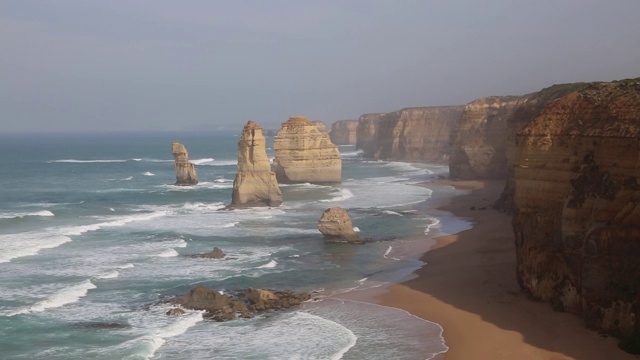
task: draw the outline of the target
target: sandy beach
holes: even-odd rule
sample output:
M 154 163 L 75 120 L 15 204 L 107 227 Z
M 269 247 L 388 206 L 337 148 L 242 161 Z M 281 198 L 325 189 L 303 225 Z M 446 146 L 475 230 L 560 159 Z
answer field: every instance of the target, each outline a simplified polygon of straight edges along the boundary
M 502 190 L 504 181 L 456 181 L 440 180 L 439 183 L 472 190 L 469 194 L 453 198 L 438 208 L 469 220 L 474 224 L 472 229 L 436 238 L 436 243 L 421 259 L 428 264 L 417 271 L 417 277 L 408 281 L 383 288 L 343 294 L 339 297 L 370 302 L 403 309 L 419 317 L 440 324 L 444 330 L 443 335 L 450 350 L 436 358 L 449 360 L 488 359 L 635 359 L 640 358 L 624 352 L 617 347 L 618 340 L 587 329 L 580 318 L 574 315 L 554 311 L 549 304 L 530 300 L 520 291 L 515 274 L 515 255 L 510 216 L 492 209 L 491 205 Z

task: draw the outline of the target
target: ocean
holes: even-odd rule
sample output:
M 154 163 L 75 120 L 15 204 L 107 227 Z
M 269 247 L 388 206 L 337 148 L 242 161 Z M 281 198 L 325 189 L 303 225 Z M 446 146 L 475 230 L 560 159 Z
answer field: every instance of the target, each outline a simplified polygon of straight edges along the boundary
M 378 287 L 410 277 L 412 272 L 423 265 L 418 255 L 407 251 L 406 236 L 420 234 L 427 243 L 436 235 L 469 227 L 464 220 L 429 208 L 430 202 L 460 193 L 448 186 L 421 186 L 423 181 L 447 175 L 447 166 L 363 160 L 353 146 L 340 146 L 343 162 L 343 183 L 334 185 L 281 185 L 284 202 L 279 208 L 256 208 L 221 211 L 230 201 L 236 168 L 238 133 L 176 133 L 0 135 L 0 341 L 0 359 L 428 359 L 446 350 L 439 325 L 394 308 L 326 297 L 359 289 Z M 250 287 L 314 292 L 315 301 L 305 302 L 302 307 L 221 323 L 203 320 L 201 312 L 191 311 L 177 318 L 164 315 L 170 306 L 160 300 L 184 294 L 198 284 L 225 292 Z M 335 206 L 347 208 L 358 233 L 375 241 L 364 245 L 325 243 L 316 225 L 324 209 Z M 171 146 L 173 139 L 186 145 L 201 182 L 193 187 L 176 187 Z M 216 246 L 228 255 L 223 261 L 188 256 L 211 251 Z M 273 158 L 272 139 L 268 138 L 268 154 Z

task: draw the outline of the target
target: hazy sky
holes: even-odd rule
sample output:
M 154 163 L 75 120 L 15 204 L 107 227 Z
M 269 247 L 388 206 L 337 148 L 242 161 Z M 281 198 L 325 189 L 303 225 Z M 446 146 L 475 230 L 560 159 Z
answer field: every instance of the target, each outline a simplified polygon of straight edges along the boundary
M 404 107 L 463 104 L 477 98 L 492 95 L 520 95 L 562 82 L 610 80 L 640 76 L 640 0 L 520 0 L 322 1 L 104 0 L 0 0 L 0 131 L 61 131 L 239 129 L 251 118 L 267 128 L 274 128 L 294 114 L 329 123 L 340 119 L 357 118 L 361 113 L 394 111 Z

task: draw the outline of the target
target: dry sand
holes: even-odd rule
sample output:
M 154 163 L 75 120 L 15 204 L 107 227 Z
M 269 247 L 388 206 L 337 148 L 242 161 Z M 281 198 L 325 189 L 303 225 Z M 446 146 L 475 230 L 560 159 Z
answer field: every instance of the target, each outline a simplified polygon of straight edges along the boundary
M 460 188 L 473 189 L 470 194 L 452 198 L 449 203 L 439 208 L 471 220 L 474 224 L 472 229 L 455 234 L 439 237 L 436 244 L 421 259 L 428 264 L 416 272 L 418 277 L 400 284 L 394 284 L 384 288 L 343 294 L 339 297 L 371 302 L 403 309 L 417 316 L 440 324 L 444 330 L 443 336 L 450 351 L 436 358 L 445 360 L 496 359 L 639 359 L 617 348 L 617 340 L 586 329 L 580 317 L 553 311 L 549 304 L 532 301 L 521 292 L 517 284 L 515 273 L 515 251 L 509 216 L 492 209 L 490 205 L 501 192 L 504 181 L 467 181 L 463 182 L 439 181 Z

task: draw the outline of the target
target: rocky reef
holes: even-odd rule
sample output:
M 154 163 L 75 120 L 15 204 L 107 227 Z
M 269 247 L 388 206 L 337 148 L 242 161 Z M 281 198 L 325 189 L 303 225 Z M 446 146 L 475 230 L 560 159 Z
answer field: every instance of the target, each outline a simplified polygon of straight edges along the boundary
M 357 134 L 358 120 L 341 120 L 333 123 L 331 127 L 330 138 L 333 143 L 337 145 L 356 145 Z
M 514 163 L 515 209 L 513 224 L 516 245 L 517 275 L 520 286 L 534 298 L 550 302 L 557 309 L 582 315 L 590 327 L 618 336 L 640 336 L 640 175 L 640 78 L 608 83 L 595 83 L 551 101 L 538 100 L 537 104 L 529 100 L 528 114 L 535 114 L 537 105 L 546 104 L 535 118 L 517 134 Z
M 363 133 L 373 134 L 373 140 L 369 140 L 361 147 L 364 152 L 364 156 L 373 158 L 377 160 L 389 160 L 415 162 L 446 163 L 449 158 L 449 147 L 451 131 L 462 113 L 464 106 L 437 106 L 429 107 L 408 108 L 386 114 L 378 118 L 374 116 L 369 117 L 358 125 L 358 143 L 361 127 Z
M 203 286 L 196 286 L 189 293 L 174 301 L 174 303 L 188 309 L 198 310 L 202 310 L 206 312 L 205 317 L 210 318 L 216 321 L 223 321 L 232 320 L 236 318 L 251 318 L 255 313 L 269 310 L 280 310 L 301 304 L 302 302 L 310 299 L 310 294 L 306 293 L 296 293 L 287 290 L 281 291 L 251 288 L 227 295 Z M 180 311 L 173 311 L 178 309 L 171 309 L 166 315 L 180 315 Z
M 198 182 L 198 178 L 194 164 L 188 161 L 188 152 L 183 144 L 176 141 L 172 142 L 172 151 L 174 159 L 174 166 L 176 174 L 176 181 L 175 185 L 183 186 L 196 185 Z
M 566 84 L 557 84 L 541 90 L 541 91 L 523 96 L 517 107 L 507 119 L 506 140 L 505 154 L 507 170 L 505 188 L 500 197 L 495 204 L 496 208 L 509 213 L 513 213 L 515 209 L 514 200 L 515 189 L 514 166 L 516 147 L 516 136 L 518 132 L 537 117 L 547 105 L 556 100 L 571 93 L 585 88 L 588 84 L 586 83 L 570 83 Z
M 507 142 L 507 119 L 512 117 L 515 109 L 523 102 L 525 98 L 510 96 L 492 96 L 475 100 L 465 105 L 464 110 L 454 129 L 451 134 L 451 145 L 449 163 L 449 170 L 451 179 L 498 179 L 505 178 L 507 174 L 506 148 Z
M 364 114 L 359 117 L 356 129 L 356 148 L 362 150 L 364 155 L 371 158 L 377 149 L 377 132 L 380 119 L 386 114 L 382 113 L 373 113 L 371 114 Z
M 318 229 L 324 235 L 325 240 L 335 242 L 362 243 L 366 241 L 356 234 L 348 212 L 342 208 L 338 207 L 333 207 L 324 211 L 318 223 Z
M 342 164 L 338 148 L 330 141 L 329 136 L 326 132 L 321 132 L 314 123 L 302 116 L 290 117 L 286 122 L 282 123 L 282 127 L 274 141 L 275 158 L 273 162 L 277 180 L 281 183 L 334 183 L 341 182 L 341 174 Z
M 262 128 L 256 122 L 250 121 L 244 126 L 238 142 L 238 172 L 234 180 L 231 207 L 275 206 L 279 206 L 282 202 L 282 195 L 277 182 L 275 174 L 271 170 L 271 165 L 266 152 L 266 140 L 262 133 Z

